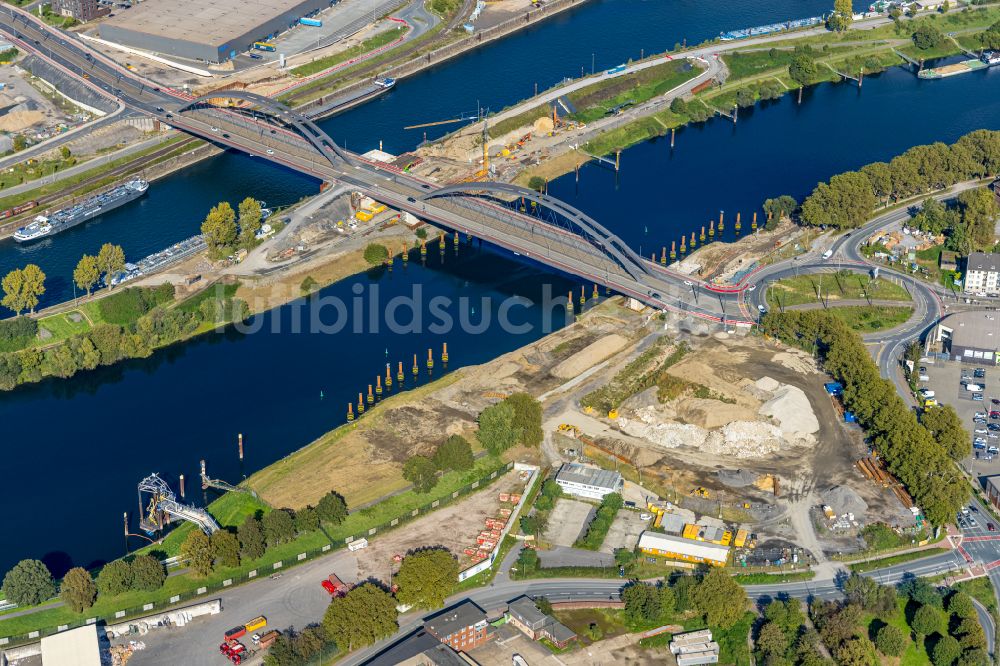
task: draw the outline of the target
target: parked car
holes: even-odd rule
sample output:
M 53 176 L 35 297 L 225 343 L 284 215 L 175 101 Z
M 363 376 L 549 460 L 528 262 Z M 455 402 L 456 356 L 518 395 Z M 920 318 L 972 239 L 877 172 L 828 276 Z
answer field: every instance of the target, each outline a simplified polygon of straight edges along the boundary
M 984 397 L 982 393 L 976 393 L 972 396 L 973 401 L 979 401 L 979 402 L 983 401 Z
M 996 528 L 994 524 L 990 522 L 991 523 L 987 523 L 987 527 L 988 531 L 992 531 L 991 532 L 996 530 Z

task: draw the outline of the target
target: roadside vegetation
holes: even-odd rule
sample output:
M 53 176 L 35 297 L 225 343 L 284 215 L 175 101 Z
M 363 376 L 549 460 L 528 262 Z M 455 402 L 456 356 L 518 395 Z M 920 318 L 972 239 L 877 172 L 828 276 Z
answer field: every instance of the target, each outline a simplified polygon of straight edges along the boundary
M 891 382 L 883 379 L 859 336 L 838 318 L 824 311 L 791 311 L 780 313 L 772 311 L 763 317 L 762 330 L 788 344 L 816 353 L 827 372 L 844 385 L 843 399 L 845 408 L 853 412 L 887 464 L 889 469 L 904 485 L 931 524 L 946 525 L 969 498 L 969 487 L 957 468 L 948 448 L 929 430 L 917 421 L 916 415 L 907 407 Z
M 360 43 L 345 50 L 327 57 L 317 59 L 306 64 L 294 68 L 290 71 L 294 76 L 307 77 L 347 61 L 372 52 L 406 36 L 408 29 L 397 29 L 393 28 L 367 38 Z
M 910 302 L 912 298 L 904 287 L 884 278 L 872 279 L 869 275 L 852 271 L 843 270 L 832 274 L 817 273 L 786 278 L 778 281 L 769 287 L 768 296 L 768 305 L 777 308 L 823 302 L 834 302 L 842 300 L 876 300 Z

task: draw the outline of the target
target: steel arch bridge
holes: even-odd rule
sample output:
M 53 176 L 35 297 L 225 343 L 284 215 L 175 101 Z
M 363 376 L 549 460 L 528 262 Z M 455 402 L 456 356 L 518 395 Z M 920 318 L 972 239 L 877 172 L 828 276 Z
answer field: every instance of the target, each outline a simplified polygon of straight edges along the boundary
M 350 165 L 355 163 L 353 156 L 342 148 L 313 121 L 306 116 L 269 97 L 247 91 L 231 90 L 206 94 L 193 99 L 177 111 L 181 113 L 201 107 L 214 108 L 237 112 L 246 107 L 221 106 L 210 102 L 221 99 L 236 99 L 247 102 L 268 112 L 271 116 L 297 132 L 311 144 L 334 166 L 338 166 L 335 156 Z
M 450 185 L 424 195 L 423 200 L 452 196 L 476 196 L 480 194 L 493 195 L 501 194 L 512 195 L 534 202 L 555 214 L 553 221 L 559 226 L 582 237 L 616 263 L 634 279 L 639 282 L 644 282 L 650 272 L 645 262 L 619 237 L 585 213 L 567 203 L 534 190 L 509 183 L 491 182 L 468 182 Z

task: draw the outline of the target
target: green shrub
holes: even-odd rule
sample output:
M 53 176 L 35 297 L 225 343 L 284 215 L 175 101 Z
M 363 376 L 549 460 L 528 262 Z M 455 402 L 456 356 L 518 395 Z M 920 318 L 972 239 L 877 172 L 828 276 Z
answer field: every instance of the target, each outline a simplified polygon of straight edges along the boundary
M 37 335 L 38 327 L 37 320 L 26 316 L 20 316 L 0 321 L 0 352 L 16 351 L 22 349 L 31 343 Z

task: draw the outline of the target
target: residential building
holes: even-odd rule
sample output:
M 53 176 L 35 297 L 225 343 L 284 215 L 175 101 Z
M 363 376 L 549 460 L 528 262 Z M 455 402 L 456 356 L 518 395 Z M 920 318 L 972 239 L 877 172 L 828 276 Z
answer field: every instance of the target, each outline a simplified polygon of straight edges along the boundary
M 969 294 L 995 294 L 1000 293 L 1000 255 L 992 253 L 972 252 L 967 256 L 965 273 L 963 277 L 964 293 Z
M 460 604 L 431 618 L 423 625 L 426 631 L 457 651 L 464 652 L 480 646 L 492 638 L 485 611 L 471 601 L 465 601 Z
M 55 0 L 52 4 L 53 10 L 63 16 L 72 18 L 80 22 L 88 22 L 106 15 L 110 14 L 110 7 L 99 4 L 97 0 Z
M 1000 474 L 986 478 L 985 490 L 987 497 L 991 504 L 998 509 L 1000 509 Z
M 989 311 L 967 311 L 953 313 L 940 320 L 928 340 L 939 344 L 942 351 L 947 354 L 951 360 L 980 365 L 997 365 L 1000 348 L 1000 319 L 997 312 Z
M 730 549 L 726 546 L 688 539 L 682 537 L 645 531 L 640 536 L 638 546 L 641 552 L 645 554 L 696 563 L 706 563 L 717 566 L 724 566 L 727 562 Z
M 577 463 L 564 463 L 556 475 L 556 481 L 564 492 L 581 497 L 600 500 L 608 494 L 622 491 L 624 483 L 620 473 Z
M 476 663 L 465 659 L 448 645 L 421 628 L 390 646 L 370 659 L 364 662 L 364 666 L 467 666 Z
M 507 621 L 533 640 L 547 639 L 560 648 L 564 648 L 568 643 L 576 638 L 576 634 L 567 627 L 550 616 L 542 613 L 537 607 L 532 599 L 528 597 L 522 597 L 508 604 Z
M 956 252 L 950 251 L 942 251 L 939 260 L 939 268 L 943 271 L 956 271 L 958 268 L 958 256 Z

